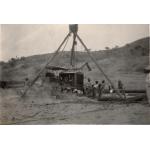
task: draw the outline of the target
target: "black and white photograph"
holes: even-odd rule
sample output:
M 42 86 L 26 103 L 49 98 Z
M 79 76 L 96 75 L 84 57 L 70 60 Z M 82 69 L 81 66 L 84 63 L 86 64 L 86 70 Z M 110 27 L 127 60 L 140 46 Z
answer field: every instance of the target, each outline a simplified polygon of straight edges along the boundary
M 127 150 L 149 150 L 150 120 L 150 17 L 149 0 L 83 0 L 0 0 L 0 138 L 2 150 L 52 150 Z
M 0 51 L 1 55 L 0 60 L 0 124 L 5 125 L 61 125 L 65 124 L 82 125 L 150 125 L 150 86 L 149 45 L 150 41 L 149 32 L 149 24 L 0 24 Z

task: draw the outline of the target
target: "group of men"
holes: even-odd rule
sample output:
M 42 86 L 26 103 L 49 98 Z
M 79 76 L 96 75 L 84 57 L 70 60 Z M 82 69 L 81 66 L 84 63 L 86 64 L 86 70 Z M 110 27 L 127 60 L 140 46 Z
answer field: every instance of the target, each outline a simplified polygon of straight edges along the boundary
M 58 90 L 59 91 L 62 93 L 67 92 L 67 93 L 71 91 L 74 93 L 77 93 L 79 95 L 84 95 L 91 98 L 96 98 L 97 100 L 101 100 L 102 96 L 105 92 L 106 90 L 110 92 L 108 93 L 114 94 L 112 93 L 116 93 L 115 92 L 114 88 L 110 85 L 107 85 L 105 81 L 106 80 L 103 80 L 100 82 L 96 80 L 97 81 L 92 82 L 90 78 L 88 78 L 86 83 L 84 85 L 83 91 L 76 89 L 72 88 L 68 85 L 64 83 L 63 82 L 63 81 L 58 83 L 57 81 L 55 84 L 53 84 L 51 83 L 52 88 L 51 92 L 56 94 Z M 118 80 L 118 89 L 120 92 L 120 93 L 124 95 L 124 98 L 126 94 L 125 93 L 124 86 L 121 80 Z M 30 81 L 29 80 L 28 78 L 25 78 L 25 86 L 29 86 Z
M 99 81 L 95 81 L 95 82 L 93 85 L 90 78 L 88 78 L 88 80 L 84 87 L 84 92 L 87 97 L 99 98 L 98 99 L 99 101 L 101 97 L 103 92 L 104 92 L 104 91 L 106 84 L 104 79 L 100 84 Z
M 106 88 L 106 84 L 105 80 L 100 81 L 102 82 L 97 81 L 96 80 L 93 84 L 90 78 L 88 78 L 87 82 L 84 87 L 84 92 L 87 97 L 98 98 L 96 99 L 101 100 L 102 96 L 105 92 Z M 118 83 L 118 88 L 123 95 L 125 95 L 124 88 L 124 86 L 121 80 L 119 80 Z M 110 84 L 108 87 L 109 93 L 113 93 L 115 92 L 112 86 Z

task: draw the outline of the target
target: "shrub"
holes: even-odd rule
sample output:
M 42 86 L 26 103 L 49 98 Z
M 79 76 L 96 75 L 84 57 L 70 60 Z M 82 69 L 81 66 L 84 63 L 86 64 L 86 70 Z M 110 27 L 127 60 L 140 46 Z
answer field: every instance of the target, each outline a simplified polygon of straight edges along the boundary
M 110 50 L 110 48 L 109 47 L 105 47 L 106 50 Z
M 130 44 L 126 44 L 126 47 L 130 47 Z
M 25 61 L 25 57 L 21 57 L 20 59 L 21 61 Z
M 11 58 L 8 62 L 11 67 L 14 67 L 16 64 L 16 59 L 15 58 Z

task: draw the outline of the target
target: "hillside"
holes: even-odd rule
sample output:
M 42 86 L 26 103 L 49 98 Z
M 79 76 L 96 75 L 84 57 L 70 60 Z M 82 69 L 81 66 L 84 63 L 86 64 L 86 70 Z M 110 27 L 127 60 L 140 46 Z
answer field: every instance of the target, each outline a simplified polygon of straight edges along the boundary
M 108 50 L 92 51 L 91 52 L 92 54 L 106 73 L 112 80 L 115 84 L 118 79 L 122 79 L 124 83 L 127 88 L 134 89 L 143 89 L 145 86 L 144 82 L 145 78 L 145 76 L 143 72 L 143 68 L 148 65 L 149 45 L 149 37 L 147 37 L 125 45 L 125 46 Z M 33 79 L 40 69 L 44 65 L 48 58 L 52 56 L 52 54 L 46 54 L 42 55 L 38 55 L 27 57 L 23 57 L 19 59 L 13 59 L 6 63 L 4 63 L 4 62 L 0 64 L 1 69 L 0 69 L 2 74 L 1 76 L 1 80 L 24 80 L 27 76 L 31 79 Z M 79 66 L 85 62 L 89 62 L 90 66 L 92 67 L 92 71 L 90 72 L 86 69 L 84 70 L 85 74 L 85 78 L 90 77 L 94 80 L 99 80 L 100 82 L 103 78 L 103 75 L 99 72 L 93 63 L 85 52 L 76 52 L 76 61 Z M 67 66 L 69 63 L 70 52 L 66 51 L 64 53 L 59 55 L 59 56 L 63 56 L 58 58 L 53 63 L 53 65 L 56 65 Z

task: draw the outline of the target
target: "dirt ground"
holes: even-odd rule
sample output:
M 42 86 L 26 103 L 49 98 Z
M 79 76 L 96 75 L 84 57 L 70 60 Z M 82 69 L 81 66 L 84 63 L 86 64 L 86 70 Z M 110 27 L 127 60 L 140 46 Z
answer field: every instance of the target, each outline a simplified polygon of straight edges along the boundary
M 25 124 L 35 124 L 33 125 L 40 124 L 150 124 L 150 108 L 146 100 L 139 103 L 135 103 L 127 104 L 123 102 L 109 101 L 97 102 L 99 101 L 82 96 L 77 96 L 74 94 L 63 94 L 59 96 L 56 100 L 56 96 L 51 96 L 50 92 L 47 91 L 43 88 L 38 88 L 29 92 L 25 98 L 20 98 L 20 89 L 6 89 L 4 90 L 0 89 L 0 124 L 16 124 L 20 125 Z

